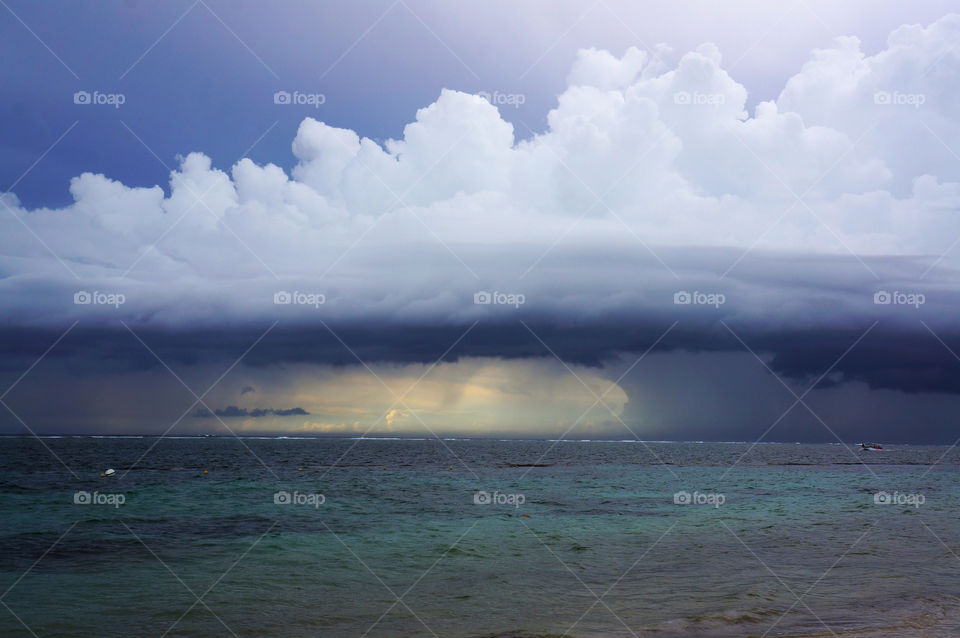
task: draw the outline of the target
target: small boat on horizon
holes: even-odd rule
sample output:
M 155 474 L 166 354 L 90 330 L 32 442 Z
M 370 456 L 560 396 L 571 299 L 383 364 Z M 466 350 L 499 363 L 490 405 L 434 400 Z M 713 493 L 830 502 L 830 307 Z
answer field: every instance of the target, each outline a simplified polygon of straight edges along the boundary
M 883 448 L 880 444 L 876 443 L 861 443 L 862 449 L 867 450 L 883 450 Z

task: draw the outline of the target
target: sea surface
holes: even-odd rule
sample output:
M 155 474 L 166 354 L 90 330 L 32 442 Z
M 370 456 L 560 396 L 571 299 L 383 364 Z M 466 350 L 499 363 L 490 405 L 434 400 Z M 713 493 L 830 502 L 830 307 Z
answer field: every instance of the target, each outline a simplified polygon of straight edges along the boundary
M 78 636 L 393 637 L 826 636 L 960 636 L 960 452 L 947 447 L 891 446 L 876 453 L 842 445 L 408 439 L 3 437 L 0 448 L 0 636 Z

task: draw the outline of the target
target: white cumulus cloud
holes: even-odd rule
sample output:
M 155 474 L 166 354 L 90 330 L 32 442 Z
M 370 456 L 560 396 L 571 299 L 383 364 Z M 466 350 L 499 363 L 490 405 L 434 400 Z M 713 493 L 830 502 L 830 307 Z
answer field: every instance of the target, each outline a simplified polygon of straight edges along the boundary
M 487 287 L 513 288 L 535 303 L 580 313 L 667 303 L 650 291 L 678 289 L 677 279 L 722 279 L 745 299 L 780 306 L 783 286 L 763 279 L 751 259 L 732 271 L 740 255 L 829 255 L 846 259 L 840 270 L 816 274 L 807 288 L 827 290 L 880 285 L 892 272 L 862 267 L 861 259 L 919 256 L 927 261 L 910 271 L 917 275 L 946 252 L 940 267 L 953 267 L 952 245 L 960 234 L 960 161 L 951 145 L 959 138 L 960 16 L 950 15 L 928 26 L 903 26 L 890 35 L 886 49 L 868 57 L 854 37 L 839 38 L 830 49 L 818 50 L 786 83 L 778 99 L 747 110 L 747 92 L 726 69 L 718 47 L 705 43 L 667 69 L 661 58 L 632 47 L 621 55 L 594 49 L 581 51 L 543 131 L 524 138 L 482 97 L 449 90 L 418 112 L 399 139 L 379 144 L 357 133 L 309 118 L 303 121 L 291 146 L 298 163 L 289 175 L 273 164 L 261 166 L 247 159 L 221 170 L 199 151 L 183 156 L 166 189 L 128 187 L 103 175 L 84 173 L 69 184 L 74 203 L 62 209 L 25 210 L 12 194 L 3 200 L 22 224 L 8 215 L 0 218 L 0 289 L 10 294 L 1 312 L 8 321 L 54 320 L 79 311 L 108 318 L 110 308 L 73 308 L 66 293 L 81 288 L 124 291 L 129 301 L 120 311 L 144 321 L 177 322 L 187 318 L 242 318 L 274 312 L 269 296 L 280 288 L 313 287 L 327 295 L 334 315 L 471 317 L 473 292 Z

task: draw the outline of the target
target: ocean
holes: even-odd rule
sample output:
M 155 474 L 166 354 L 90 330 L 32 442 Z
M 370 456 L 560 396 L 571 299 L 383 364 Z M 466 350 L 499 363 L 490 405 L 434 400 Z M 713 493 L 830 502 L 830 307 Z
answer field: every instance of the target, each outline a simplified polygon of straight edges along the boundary
M 960 536 L 957 450 L 942 446 L 890 446 L 879 452 L 841 445 L 421 439 L 3 437 L 0 445 L 0 636 L 65 636 L 405 637 L 816 636 L 960 636 Z

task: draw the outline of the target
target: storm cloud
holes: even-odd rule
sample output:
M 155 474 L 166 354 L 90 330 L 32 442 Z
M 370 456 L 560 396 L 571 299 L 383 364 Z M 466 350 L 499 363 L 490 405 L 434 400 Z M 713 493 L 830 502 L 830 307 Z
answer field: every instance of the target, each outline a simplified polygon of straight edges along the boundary
M 268 416 L 308 416 L 310 413 L 299 407 L 284 409 L 260 408 L 242 408 L 231 405 L 221 409 L 216 409 L 212 411 L 206 408 L 202 408 L 197 411 L 195 416 L 199 418 L 212 418 L 216 417 L 231 418 L 260 418 Z
M 424 364 L 487 358 L 515 361 L 542 359 L 605 371 L 639 354 L 745 354 L 789 382 L 816 381 L 820 391 L 849 386 L 908 394 L 959 394 L 960 304 L 955 247 L 960 237 L 960 163 L 942 140 L 958 139 L 960 16 L 949 15 L 927 26 L 905 25 L 891 34 L 885 49 L 868 56 L 854 37 L 838 38 L 785 80 L 779 97 L 747 111 L 748 92 L 726 69 L 718 47 L 709 43 L 669 61 L 632 47 L 619 55 L 599 49 L 581 50 L 543 131 L 517 131 L 485 96 L 444 89 L 435 102 L 419 110 L 401 138 L 380 143 L 314 118 L 304 119 L 291 146 L 298 164 L 290 171 L 244 159 L 222 170 L 200 151 L 182 155 L 166 186 L 137 187 L 85 172 L 68 185 L 75 203 L 60 209 L 24 209 L 13 193 L 0 196 L 9 213 L 0 219 L 0 319 L 4 324 L 0 364 L 11 383 L 41 355 L 75 373 L 110 374 L 233 363 L 260 370 L 303 364 L 340 368 Z M 230 406 L 212 414 L 237 417 L 304 416 L 309 412 Z

